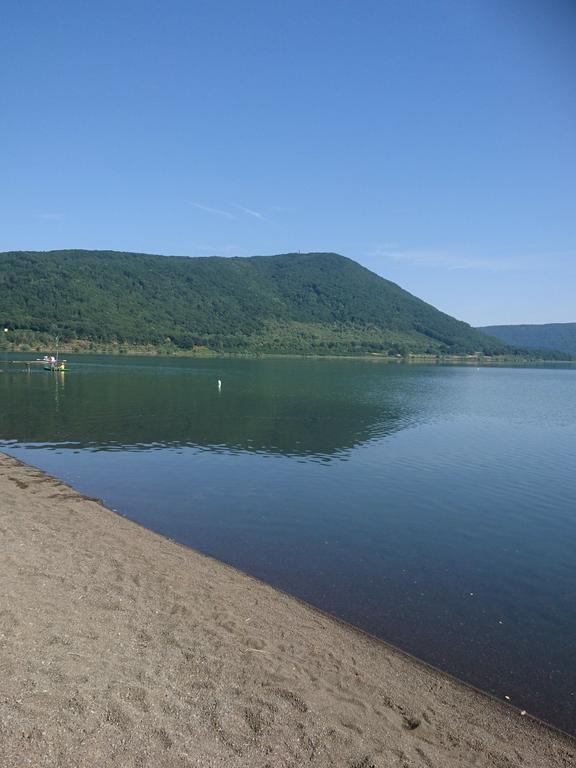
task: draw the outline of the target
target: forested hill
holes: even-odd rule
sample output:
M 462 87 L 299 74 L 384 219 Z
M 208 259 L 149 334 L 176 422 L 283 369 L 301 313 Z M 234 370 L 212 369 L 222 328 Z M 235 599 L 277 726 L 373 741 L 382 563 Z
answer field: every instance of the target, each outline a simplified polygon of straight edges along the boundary
M 483 332 L 494 336 L 511 345 L 532 349 L 544 349 L 559 350 L 570 355 L 576 355 L 576 323 L 553 323 L 538 325 L 533 324 L 492 326 L 478 329 Z
M 403 354 L 410 352 L 453 354 L 480 352 L 491 355 L 508 351 L 504 344 L 443 313 L 349 259 L 332 253 L 291 254 L 245 258 L 190 258 L 103 251 L 70 250 L 43 252 L 8 252 L 0 254 L 0 322 L 9 330 L 7 338 L 19 343 L 33 343 L 58 333 L 63 341 L 82 339 L 95 343 L 171 345 L 185 350 L 204 346 L 217 351 L 342 354 L 376 352 Z

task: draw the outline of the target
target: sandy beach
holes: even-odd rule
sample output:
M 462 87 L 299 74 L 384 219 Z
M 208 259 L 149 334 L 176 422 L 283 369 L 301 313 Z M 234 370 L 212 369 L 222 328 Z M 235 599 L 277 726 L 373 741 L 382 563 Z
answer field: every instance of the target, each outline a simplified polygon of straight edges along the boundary
M 452 679 L 390 647 L 234 569 L 145 530 L 40 471 L 0 454 L 0 767 L 13 768 L 25 766 L 160 768 L 341 766 L 345 768 L 464 768 L 468 766 L 503 768 L 567 768 L 576 764 L 576 741 Z

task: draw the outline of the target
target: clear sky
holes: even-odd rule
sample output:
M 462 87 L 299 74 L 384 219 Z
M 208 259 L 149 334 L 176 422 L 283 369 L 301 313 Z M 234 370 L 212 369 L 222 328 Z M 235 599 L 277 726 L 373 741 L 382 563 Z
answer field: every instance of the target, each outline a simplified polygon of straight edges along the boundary
M 1 176 L 0 193 L 0 250 L 96 248 L 197 256 L 270 254 L 293 251 L 335 251 L 351 257 L 449 313 L 474 324 L 576 321 L 576 2 L 570 0 L 98 0 L 3 0 L 0 11 Z

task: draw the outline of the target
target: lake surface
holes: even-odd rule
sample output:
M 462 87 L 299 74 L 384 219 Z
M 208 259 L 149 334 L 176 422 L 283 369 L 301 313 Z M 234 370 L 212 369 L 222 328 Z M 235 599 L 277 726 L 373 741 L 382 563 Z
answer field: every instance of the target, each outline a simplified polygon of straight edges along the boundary
M 77 357 L 68 373 L 24 372 L 0 362 L 0 449 L 43 469 L 144 525 L 232 564 L 369 631 L 427 661 L 569 731 L 576 732 L 576 370 L 569 368 L 486 368 L 401 365 L 349 360 L 214 360 Z

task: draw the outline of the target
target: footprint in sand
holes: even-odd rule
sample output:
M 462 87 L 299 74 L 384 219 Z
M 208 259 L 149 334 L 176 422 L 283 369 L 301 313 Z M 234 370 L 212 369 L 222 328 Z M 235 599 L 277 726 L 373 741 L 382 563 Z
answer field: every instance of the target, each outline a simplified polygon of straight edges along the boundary
M 123 731 L 127 731 L 131 729 L 133 724 L 132 720 L 128 714 L 117 704 L 111 704 L 108 709 L 106 715 L 106 721 L 111 724 L 119 728 Z
M 307 713 L 308 707 L 304 701 L 298 696 L 294 693 L 288 690 L 280 688 L 277 688 L 270 691 L 281 698 L 301 713 Z

